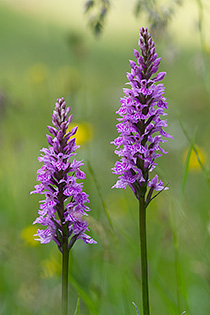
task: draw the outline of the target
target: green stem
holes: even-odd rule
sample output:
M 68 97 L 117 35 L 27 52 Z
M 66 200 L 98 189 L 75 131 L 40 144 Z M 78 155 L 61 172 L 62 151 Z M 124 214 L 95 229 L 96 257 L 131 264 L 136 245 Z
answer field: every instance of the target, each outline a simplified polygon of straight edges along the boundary
M 141 267 L 142 285 L 142 289 L 143 309 L 143 315 L 148 315 L 150 314 L 149 307 L 149 297 L 148 280 L 148 276 L 147 255 L 147 251 L 146 230 L 146 212 L 145 195 L 140 194 L 139 205 L 139 218 L 140 238 L 141 259 Z
M 69 258 L 68 241 L 68 237 L 65 237 L 62 249 L 63 247 L 62 260 L 62 315 L 67 315 L 68 313 L 68 270 Z

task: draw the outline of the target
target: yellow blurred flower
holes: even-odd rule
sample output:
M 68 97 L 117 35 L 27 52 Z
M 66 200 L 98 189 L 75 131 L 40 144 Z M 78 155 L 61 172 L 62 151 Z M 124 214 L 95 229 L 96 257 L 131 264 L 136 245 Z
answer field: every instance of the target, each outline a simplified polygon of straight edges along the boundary
M 67 132 L 71 131 L 72 128 L 76 126 L 78 126 L 78 128 L 76 134 L 73 136 L 71 136 L 76 138 L 76 144 L 79 145 L 80 145 L 87 142 L 88 141 L 92 140 L 93 136 L 93 128 L 91 124 L 87 122 L 84 122 L 80 123 L 71 123 L 68 128 Z
M 61 274 L 61 264 L 60 260 L 59 260 L 52 254 L 49 259 L 46 259 L 41 262 L 41 275 L 39 275 L 43 278 L 51 278 L 53 277 Z
M 189 170 L 194 171 L 200 171 L 201 169 L 201 167 L 196 154 L 194 150 L 192 149 L 190 157 L 189 166 Z M 196 147 L 197 153 L 200 161 L 203 165 L 206 162 L 207 156 L 203 149 Z M 186 150 L 185 151 L 183 157 L 183 161 L 185 164 L 189 150 L 189 148 Z
M 36 234 L 37 230 L 37 228 L 35 226 L 31 225 L 23 229 L 21 233 L 21 237 L 24 241 L 25 245 L 30 246 L 32 247 L 37 246 L 39 245 L 39 241 L 35 241 L 34 238 L 34 234 Z
M 29 79 L 32 83 L 38 84 L 43 82 L 44 81 L 45 81 L 48 76 L 49 71 L 46 65 L 41 63 L 36 63 L 38 64 L 35 64 L 29 68 L 28 67 L 27 74 L 27 75 Z

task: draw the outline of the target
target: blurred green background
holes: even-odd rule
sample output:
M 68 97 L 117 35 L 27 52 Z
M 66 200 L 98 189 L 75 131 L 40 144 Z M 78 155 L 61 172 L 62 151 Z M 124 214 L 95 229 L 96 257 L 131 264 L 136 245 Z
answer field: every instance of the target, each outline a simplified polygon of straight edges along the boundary
M 0 314 L 60 314 L 61 288 L 61 256 L 55 244 L 42 245 L 32 240 L 36 229 L 31 224 L 37 216 L 40 197 L 29 194 L 36 182 L 36 170 L 40 167 L 37 158 L 42 147 L 47 145 L 46 137 L 47 125 L 51 125 L 51 114 L 57 98 L 63 96 L 72 109 L 74 123 L 79 125 L 77 142 L 81 144 L 77 157 L 86 161 L 83 170 L 88 174 L 84 189 L 90 196 L 92 210 L 89 218 L 91 234 L 99 245 L 87 245 L 80 241 L 76 243 L 70 255 L 70 308 L 69 315 L 74 313 L 78 294 L 81 300 L 80 315 L 135 314 L 134 301 L 141 312 L 141 290 L 139 257 L 138 204 L 130 190 L 110 190 L 117 179 L 110 171 L 118 157 L 113 154 L 114 146 L 109 143 L 117 136 L 115 111 L 119 108 L 122 89 L 127 81 L 126 72 L 130 70 L 128 59 L 133 59 L 133 49 L 137 48 L 139 27 L 148 25 L 146 16 L 142 14 L 136 18 L 134 14 L 135 1 L 113 1 L 101 36 L 97 39 L 88 27 L 88 16 L 84 15 L 84 1 L 56 0 L 50 1 L 0 0 L 0 200 Z M 184 0 L 182 6 L 177 6 L 174 15 L 165 30 L 154 34 L 157 52 L 162 58 L 160 70 L 168 72 L 164 81 L 168 103 L 168 131 L 175 137 L 163 146 L 169 153 L 160 159 L 156 171 L 165 184 L 169 182 L 170 190 L 163 193 L 153 201 L 148 209 L 147 219 L 151 315 L 179 315 L 184 311 L 190 315 L 210 315 L 210 183 L 209 179 L 210 151 L 210 63 L 210 5 L 209 1 Z M 162 6 L 165 1 L 159 1 Z M 198 160 L 194 148 L 199 156 Z

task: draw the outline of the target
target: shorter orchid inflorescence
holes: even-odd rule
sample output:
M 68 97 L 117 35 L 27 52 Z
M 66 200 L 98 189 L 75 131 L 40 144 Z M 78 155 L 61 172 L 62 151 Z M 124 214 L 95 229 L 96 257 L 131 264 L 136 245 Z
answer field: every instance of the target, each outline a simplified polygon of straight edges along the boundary
M 68 127 L 72 120 L 72 115 L 68 116 L 70 112 L 70 107 L 66 107 L 66 104 L 63 98 L 57 100 L 52 117 L 52 122 L 54 127 L 48 126 L 48 129 L 52 136 L 47 135 L 47 140 L 50 146 L 41 150 L 43 154 L 38 158 L 39 162 L 44 162 L 43 166 L 37 171 L 37 181 L 42 182 L 35 186 L 35 190 L 31 192 L 41 194 L 45 196 L 44 200 L 40 202 L 39 217 L 33 222 L 48 227 L 44 230 L 38 228 L 36 236 L 38 236 L 37 240 L 44 244 L 48 243 L 53 239 L 56 243 L 60 251 L 63 252 L 64 239 L 68 239 L 68 251 L 71 248 L 77 239 L 81 239 L 86 243 L 97 243 L 85 232 L 88 231 L 88 222 L 81 218 L 91 209 L 85 205 L 89 201 L 88 196 L 83 190 L 83 183 L 80 181 L 86 179 L 86 174 L 79 169 L 84 163 L 75 159 L 71 162 L 69 160 L 72 156 L 76 155 L 75 151 L 79 146 L 76 145 L 74 136 L 77 130 L 76 126 L 69 132 L 67 131 Z
M 121 158 L 121 161 L 117 161 L 113 169 L 114 174 L 119 175 L 119 179 L 113 187 L 125 189 L 127 185 L 130 186 L 138 200 L 141 193 L 149 189 L 146 201 L 147 205 L 151 200 L 153 191 L 159 191 L 167 189 L 159 179 L 157 175 L 149 180 L 149 173 L 154 169 L 157 164 L 155 160 L 163 154 L 160 153 L 168 153 L 160 147 L 160 143 L 165 142 L 167 138 L 173 137 L 162 129 L 167 126 L 167 121 L 160 118 L 167 115 L 164 111 L 167 107 L 166 98 L 163 96 L 164 92 L 164 88 L 163 84 L 156 84 L 164 78 L 166 72 L 160 72 L 155 75 L 158 69 L 161 58 L 157 58 L 157 53 L 155 53 L 155 45 L 147 28 L 140 28 L 139 46 L 142 54 L 141 56 L 137 50 L 134 50 L 134 55 L 137 60 L 137 64 L 130 59 L 131 73 L 127 73 L 128 84 L 132 87 L 123 89 L 125 96 L 121 100 L 121 107 L 116 113 L 122 117 L 118 119 L 117 130 L 120 135 L 112 142 L 116 147 L 115 153 Z

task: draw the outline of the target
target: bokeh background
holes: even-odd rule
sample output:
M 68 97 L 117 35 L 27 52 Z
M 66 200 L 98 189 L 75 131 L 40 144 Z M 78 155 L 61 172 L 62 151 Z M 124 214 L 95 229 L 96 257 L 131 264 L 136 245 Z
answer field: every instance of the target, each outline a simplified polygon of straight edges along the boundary
M 80 295 L 80 315 L 135 314 L 134 301 L 141 311 L 141 290 L 139 256 L 138 204 L 130 190 L 110 189 L 117 179 L 110 171 L 117 158 L 110 142 L 117 136 L 115 111 L 119 108 L 122 89 L 127 81 L 126 74 L 130 67 L 128 59 L 133 59 L 133 49 L 137 48 L 139 27 L 151 25 L 150 17 L 144 9 L 136 18 L 135 11 L 137 1 L 113 0 L 100 36 L 95 36 L 89 24 L 91 13 L 84 14 L 85 0 L 72 1 L 68 0 L 0 0 L 0 7 L 0 301 L 0 314 L 60 314 L 61 288 L 61 256 L 55 244 L 41 245 L 32 238 L 37 229 L 31 224 L 37 216 L 40 197 L 29 194 L 36 182 L 36 171 L 39 167 L 38 159 L 39 150 L 46 145 L 47 125 L 51 125 L 51 114 L 57 98 L 63 96 L 72 109 L 74 124 L 79 124 L 77 143 L 81 145 L 76 158 L 86 161 L 83 170 L 88 174 L 84 189 L 90 196 L 92 210 L 89 219 L 91 234 L 97 241 L 99 245 L 87 245 L 80 241 L 76 243 L 70 255 L 70 308 L 69 315 L 73 313 Z M 148 209 L 147 220 L 151 313 L 157 315 L 179 315 L 184 311 L 190 315 L 210 315 L 210 153 L 210 4 L 209 0 L 185 0 L 174 6 L 174 13 L 165 27 L 152 27 L 152 34 L 156 42 L 156 50 L 162 58 L 160 69 L 168 73 L 164 81 L 168 103 L 168 131 L 175 137 L 163 146 L 169 153 L 160 159 L 156 171 L 160 177 L 171 188 L 153 201 Z M 167 8 L 167 1 L 156 2 L 159 8 Z

